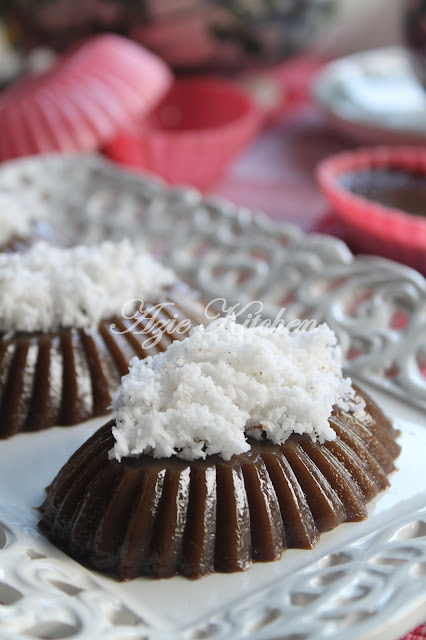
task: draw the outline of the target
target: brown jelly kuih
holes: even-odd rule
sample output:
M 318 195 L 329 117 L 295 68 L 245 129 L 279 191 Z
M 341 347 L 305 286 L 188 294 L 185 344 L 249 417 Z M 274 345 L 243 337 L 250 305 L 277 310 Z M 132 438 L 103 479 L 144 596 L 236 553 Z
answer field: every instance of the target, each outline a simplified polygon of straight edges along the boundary
M 337 433 L 337 439 L 323 444 L 313 443 L 309 437 L 294 435 L 282 446 L 251 440 L 251 450 L 226 462 L 218 456 L 189 462 L 178 458 L 158 459 L 145 455 L 125 458 L 120 462 L 107 456 L 113 445 L 112 421 L 101 428 L 70 458 L 50 486 L 43 506 L 40 526 L 49 539 L 73 558 L 91 568 L 125 581 L 142 575 L 161 578 L 179 574 L 193 579 L 214 572 L 235 572 L 247 569 L 252 563 L 277 560 L 286 548 L 311 549 L 317 542 L 320 534 L 346 521 L 360 521 L 367 517 L 366 503 L 389 485 L 388 476 L 395 468 L 394 461 L 401 449 L 395 441 L 398 433 L 376 405 L 362 391 L 357 392 L 368 402 L 365 411 L 357 416 L 336 409 L 329 422 Z
M 128 363 L 133 356 L 143 358 L 165 350 L 174 340 L 184 338 L 186 334 L 176 332 L 176 323 L 188 318 L 190 326 L 205 322 L 204 306 L 197 301 L 193 292 L 183 285 L 176 285 L 161 301 L 175 306 L 165 306 L 159 314 L 154 307 L 160 302 L 146 302 L 144 312 L 145 318 L 138 327 L 139 332 L 145 325 L 145 333 L 140 336 L 129 330 L 135 321 L 118 318 L 102 321 L 94 332 L 74 328 L 48 333 L 18 333 L 11 337 L 0 335 L 0 438 L 6 438 L 20 432 L 37 431 L 56 425 L 72 425 L 105 413 L 118 386 L 122 376 L 128 372 Z M 153 344 L 156 332 L 172 320 L 174 314 L 179 314 L 175 324 L 161 332 L 161 338 L 157 344 Z M 115 332 L 111 331 L 111 322 L 116 325 Z

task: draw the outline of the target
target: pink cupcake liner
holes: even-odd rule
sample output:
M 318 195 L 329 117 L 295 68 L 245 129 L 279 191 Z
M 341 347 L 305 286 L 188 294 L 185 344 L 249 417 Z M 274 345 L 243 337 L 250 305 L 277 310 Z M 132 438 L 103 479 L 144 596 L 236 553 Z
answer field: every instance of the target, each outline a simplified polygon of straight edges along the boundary
M 178 79 L 163 100 L 146 120 L 129 126 L 105 147 L 105 154 L 117 162 L 158 174 L 171 184 L 189 184 L 204 190 L 218 180 L 223 171 L 241 150 L 256 135 L 261 123 L 261 112 L 245 92 L 225 81 L 207 78 Z
M 317 180 L 322 190 L 332 205 L 336 215 L 344 223 L 351 243 L 357 250 L 376 254 L 399 261 L 426 273 L 426 218 L 408 213 L 396 208 L 388 207 L 351 192 L 339 183 L 339 176 L 349 172 L 371 168 L 392 168 L 426 175 L 426 148 L 414 147 L 378 147 L 363 149 L 337 154 L 321 162 L 317 169 Z
M 25 78 L 0 94 L 0 160 L 21 156 L 52 151 L 86 151 L 99 148 L 124 126 L 150 111 L 166 92 L 172 81 L 171 73 L 161 60 L 135 43 L 116 35 L 102 35 L 89 40 L 64 56 L 48 72 Z

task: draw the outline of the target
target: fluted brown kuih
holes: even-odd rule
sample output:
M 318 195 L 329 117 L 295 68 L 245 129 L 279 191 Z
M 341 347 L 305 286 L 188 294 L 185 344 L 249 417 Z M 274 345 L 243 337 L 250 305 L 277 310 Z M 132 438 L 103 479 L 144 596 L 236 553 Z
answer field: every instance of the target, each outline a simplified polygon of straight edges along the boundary
M 365 409 L 355 414 L 335 408 L 329 422 L 336 433 L 336 439 L 319 445 L 308 436 L 293 434 L 282 446 L 266 441 L 250 440 L 250 450 L 227 461 L 216 455 L 201 460 L 187 461 L 174 457 L 156 459 L 147 455 L 123 458 L 120 462 L 107 456 L 114 444 L 112 420 L 98 430 L 67 462 L 52 482 L 41 510 L 40 526 L 51 541 L 80 563 L 121 580 L 128 580 L 141 576 L 160 578 L 182 575 L 193 579 L 215 572 L 236 572 L 248 569 L 252 563 L 277 560 L 287 548 L 312 549 L 318 541 L 320 534 L 346 522 L 361 521 L 367 517 L 366 504 L 389 485 L 388 475 L 395 469 L 394 461 L 401 449 L 396 441 L 398 432 L 366 393 L 356 387 L 357 395 L 352 402 L 366 401 Z

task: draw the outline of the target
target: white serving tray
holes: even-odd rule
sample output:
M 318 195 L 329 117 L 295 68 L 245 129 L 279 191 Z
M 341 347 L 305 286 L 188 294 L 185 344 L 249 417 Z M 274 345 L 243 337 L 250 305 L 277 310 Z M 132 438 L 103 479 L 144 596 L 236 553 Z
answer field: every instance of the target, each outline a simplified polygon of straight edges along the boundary
M 24 199 L 29 196 L 47 210 L 48 219 L 75 239 L 94 242 L 102 237 L 130 235 L 158 252 L 209 299 L 222 295 L 229 302 L 263 300 L 265 317 L 274 315 L 278 306 L 287 306 L 288 319 L 303 313 L 329 323 L 338 333 L 347 356 L 346 369 L 372 393 L 401 429 L 402 452 L 390 488 L 371 503 L 366 522 L 345 524 L 322 536 L 314 551 L 288 550 L 279 562 L 252 566 L 245 574 L 213 575 L 194 582 L 179 578 L 157 581 L 141 579 L 122 584 L 84 569 L 54 547 L 37 531 L 37 506 L 42 502 L 44 489 L 70 455 L 103 421 L 98 419 L 72 428 L 56 428 L 40 433 L 18 435 L 0 443 L 0 603 L 0 640 L 20 640 L 31 638 L 70 638 L 80 640 L 202 640 L 324 640 L 329 638 L 395 640 L 426 617 L 426 476 L 424 465 L 426 446 L 426 381 L 420 372 L 426 353 L 426 283 L 415 271 L 379 258 L 354 258 L 344 244 L 326 236 L 307 236 L 289 225 L 274 225 L 263 218 L 229 204 L 206 201 L 191 189 L 167 190 L 161 184 L 124 173 L 94 156 L 66 157 L 51 156 L 10 163 L 0 168 L 0 188 L 14 189 Z

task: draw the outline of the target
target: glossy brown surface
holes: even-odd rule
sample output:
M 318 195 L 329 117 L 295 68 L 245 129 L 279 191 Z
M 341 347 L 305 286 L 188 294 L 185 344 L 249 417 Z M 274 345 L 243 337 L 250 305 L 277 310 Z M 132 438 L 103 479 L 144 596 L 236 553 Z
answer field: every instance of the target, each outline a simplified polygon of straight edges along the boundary
M 394 460 L 401 450 L 395 440 L 397 433 L 378 407 L 362 393 L 368 404 L 360 420 L 336 409 L 330 422 L 337 432 L 337 440 L 321 445 L 314 443 L 306 436 L 293 436 L 281 447 L 266 441 L 251 441 L 251 450 L 226 462 L 217 455 L 202 461 L 188 462 L 175 458 L 157 460 L 145 455 L 123 459 L 121 463 L 107 458 L 114 441 L 111 433 L 112 421 L 105 425 L 73 455 L 54 480 L 43 505 L 40 526 L 51 540 L 71 556 L 87 566 L 125 580 L 139 576 L 166 577 L 178 574 L 194 578 L 213 572 L 233 572 L 247 569 L 252 562 L 277 560 L 286 548 L 311 549 L 317 542 L 321 532 L 329 530 L 346 521 L 359 521 L 367 517 L 366 503 L 389 485 L 387 475 L 395 469 Z
M 111 395 L 117 388 L 123 375 L 127 373 L 129 360 L 134 356 L 142 358 L 165 350 L 173 340 L 185 337 L 174 330 L 163 332 L 157 345 L 143 342 L 156 337 L 154 333 L 176 313 L 181 320 L 189 318 L 191 326 L 205 321 L 204 308 L 200 303 L 190 297 L 190 292 L 182 284 L 161 301 L 174 302 L 175 306 L 166 307 L 158 316 L 148 301 L 145 306 L 147 310 L 145 322 L 152 320 L 149 327 L 145 325 L 145 334 L 137 335 L 132 331 L 122 334 L 111 331 L 110 324 L 115 323 L 115 332 L 128 330 L 135 321 L 118 318 L 102 322 L 94 333 L 76 329 L 64 330 L 49 334 L 35 333 L 29 334 L 21 333 L 12 337 L 0 336 L 0 438 L 6 438 L 23 431 L 37 431 L 55 425 L 71 425 L 105 413 L 111 401 Z
M 419 173 L 410 173 L 402 169 L 384 168 L 369 168 L 345 173 L 339 177 L 339 183 L 352 192 L 365 198 L 379 203 L 387 207 L 395 208 L 414 215 L 426 216 L 426 175 Z

